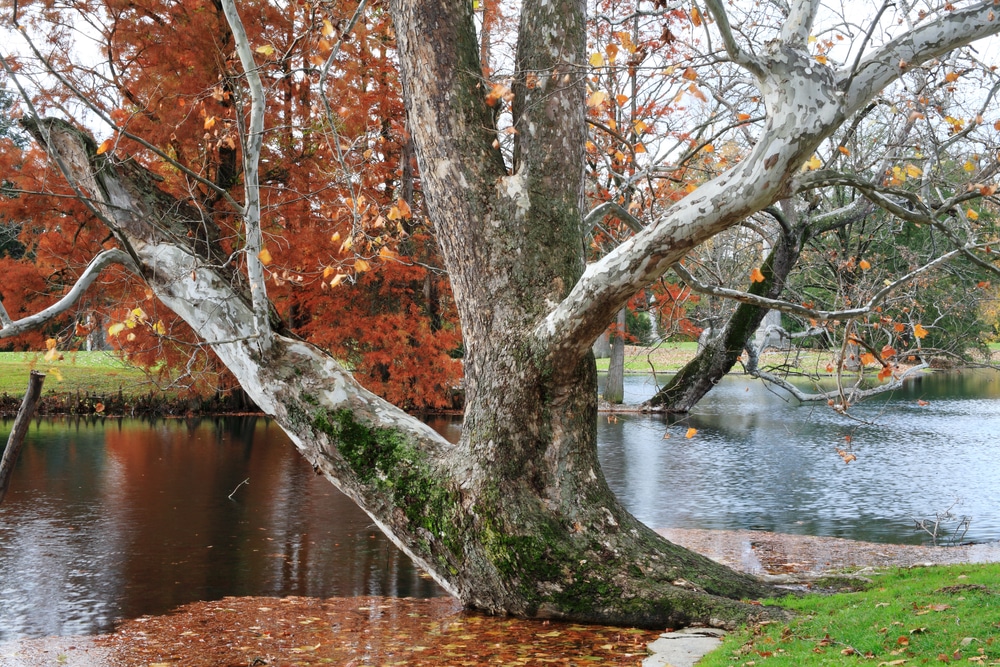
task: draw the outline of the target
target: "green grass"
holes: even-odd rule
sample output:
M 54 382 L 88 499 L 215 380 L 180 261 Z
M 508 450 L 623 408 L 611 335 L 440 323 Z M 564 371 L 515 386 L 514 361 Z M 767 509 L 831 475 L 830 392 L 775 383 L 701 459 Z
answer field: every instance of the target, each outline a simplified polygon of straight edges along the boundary
M 892 570 L 874 577 L 874 584 L 862 592 L 784 598 L 775 603 L 797 614 L 790 622 L 764 624 L 729 635 L 722 646 L 705 657 L 698 667 L 766 666 L 770 667 L 836 665 L 937 665 L 956 662 L 966 665 L 1000 665 L 1000 564 L 990 564 Z
M 43 395 L 58 393 L 88 393 L 106 394 L 118 392 L 120 387 L 127 393 L 148 392 L 150 387 L 143 371 L 127 365 L 110 352 L 67 352 L 61 361 L 46 362 L 43 352 L 0 352 L 0 394 L 5 393 L 14 396 L 22 396 L 26 390 L 30 371 L 35 370 L 46 373 Z

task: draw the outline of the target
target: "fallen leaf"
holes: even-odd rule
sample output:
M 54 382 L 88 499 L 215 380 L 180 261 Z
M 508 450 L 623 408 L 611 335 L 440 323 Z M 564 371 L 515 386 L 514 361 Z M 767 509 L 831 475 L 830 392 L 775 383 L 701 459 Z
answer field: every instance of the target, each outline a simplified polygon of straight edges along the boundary
M 686 431 L 685 438 L 690 439 L 694 437 L 697 433 L 699 431 L 695 428 L 691 427 Z

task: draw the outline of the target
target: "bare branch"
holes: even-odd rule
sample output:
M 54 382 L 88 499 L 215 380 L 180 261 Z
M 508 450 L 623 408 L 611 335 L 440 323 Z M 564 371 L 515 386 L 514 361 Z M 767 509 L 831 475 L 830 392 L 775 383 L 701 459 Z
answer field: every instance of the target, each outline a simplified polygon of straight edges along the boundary
M 120 264 L 133 271 L 138 271 L 130 255 L 119 249 L 110 249 L 102 252 L 93 259 L 69 291 L 58 302 L 35 314 L 16 321 L 12 321 L 0 303 L 0 321 L 4 325 L 0 329 L 0 339 L 15 336 L 39 327 L 73 307 L 98 277 L 103 269 L 113 264 Z
M 714 296 L 731 299 L 739 302 L 771 309 L 821 321 L 859 317 L 870 312 L 894 290 L 921 274 L 945 263 L 955 257 L 964 253 L 964 248 L 958 248 L 942 255 L 890 283 L 877 292 L 861 307 L 836 311 L 825 311 L 813 309 L 785 301 L 763 297 L 728 288 L 707 285 L 699 281 L 679 263 L 674 264 L 672 268 L 688 285 L 693 291 Z

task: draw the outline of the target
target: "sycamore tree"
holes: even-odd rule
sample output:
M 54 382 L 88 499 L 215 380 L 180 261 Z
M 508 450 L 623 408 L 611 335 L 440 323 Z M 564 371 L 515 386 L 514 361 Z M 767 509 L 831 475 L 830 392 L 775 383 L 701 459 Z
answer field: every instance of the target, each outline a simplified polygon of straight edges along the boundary
M 231 203 L 240 220 L 239 245 L 221 253 L 211 238 L 197 234 L 205 221 L 192 201 L 167 194 L 139 161 L 100 146 L 69 122 L 26 115 L 24 124 L 65 174 L 75 193 L 114 236 L 84 279 L 106 262 L 122 262 L 140 277 L 161 303 L 187 321 L 265 412 L 276 420 L 314 467 L 359 504 L 400 548 L 466 605 L 493 613 L 669 627 L 695 622 L 729 626 L 756 615 L 762 608 L 740 601 L 769 594 L 760 582 L 673 545 L 633 518 L 610 492 L 598 462 L 596 443 L 596 372 L 590 346 L 620 309 L 696 246 L 787 196 L 820 145 L 900 77 L 906 68 L 941 56 L 1000 30 L 993 1 L 956 2 L 926 13 L 912 25 L 872 23 L 857 57 L 841 67 L 815 60 L 809 37 L 823 31 L 817 0 L 776 3 L 753 24 L 731 19 L 740 6 L 709 0 L 698 13 L 700 22 L 710 18 L 716 58 L 729 60 L 751 79 L 765 117 L 746 156 L 658 213 L 642 230 L 599 259 L 587 264 L 584 187 L 589 61 L 586 46 L 586 4 L 579 0 L 528 0 L 521 5 L 513 78 L 503 91 L 484 77 L 472 5 L 466 0 L 393 0 L 389 3 L 406 109 L 424 196 L 451 283 L 464 338 L 466 409 L 461 440 L 453 445 L 408 414 L 365 390 L 328 353 L 280 331 L 266 296 L 266 248 L 261 245 L 258 164 L 267 98 L 259 76 L 260 45 L 249 42 L 232 0 L 222 1 L 239 65 L 243 197 Z M 509 104 L 514 150 L 505 155 L 498 140 L 496 98 Z M 17 333 L 59 309 L 55 306 L 26 321 L 3 317 L 4 333 Z M 662 11 L 661 2 L 642 11 Z

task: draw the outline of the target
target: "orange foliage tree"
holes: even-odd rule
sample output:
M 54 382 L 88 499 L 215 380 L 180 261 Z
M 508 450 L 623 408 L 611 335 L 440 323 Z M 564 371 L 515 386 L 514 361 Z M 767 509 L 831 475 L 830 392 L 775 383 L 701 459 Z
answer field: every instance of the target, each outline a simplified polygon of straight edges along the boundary
M 414 409 L 450 406 L 460 377 L 460 337 L 449 292 L 425 218 L 393 60 L 393 37 L 387 14 L 377 5 L 359 13 L 356 3 L 292 3 L 284 7 L 256 1 L 242 9 L 269 100 L 260 176 L 269 296 L 285 329 L 324 347 L 348 364 L 367 387 L 396 403 Z M 40 111 L 62 106 L 72 87 L 84 93 L 95 105 L 78 116 L 97 113 L 113 121 L 117 131 L 104 139 L 97 151 L 131 156 L 160 176 L 162 188 L 198 207 L 204 221 L 187 235 L 214 241 L 231 256 L 217 258 L 240 269 L 241 230 L 231 202 L 242 199 L 241 143 L 248 100 L 221 5 L 210 0 L 81 0 L 60 11 L 108 18 L 94 29 L 105 63 L 51 85 L 35 97 Z M 22 243 L 39 249 L 20 262 L 23 272 L 51 283 L 54 271 L 74 269 L 45 264 L 44 245 L 59 246 L 51 257 L 91 257 L 107 239 L 84 206 L 70 203 L 49 184 L 59 180 L 42 160 L 8 142 L 2 158 L 17 175 L 10 194 L 0 199 L 0 219 L 33 222 L 21 228 Z M 101 310 L 113 326 L 109 341 L 133 360 L 149 365 L 167 361 L 164 368 L 175 376 L 182 367 L 189 371 L 196 338 L 146 291 L 115 275 L 114 287 L 86 308 Z M 48 60 L 56 69 L 69 49 L 69 30 L 48 35 L 57 47 Z M 52 8 L 45 0 L 25 6 L 23 20 Z M 194 366 L 213 366 L 208 357 Z

